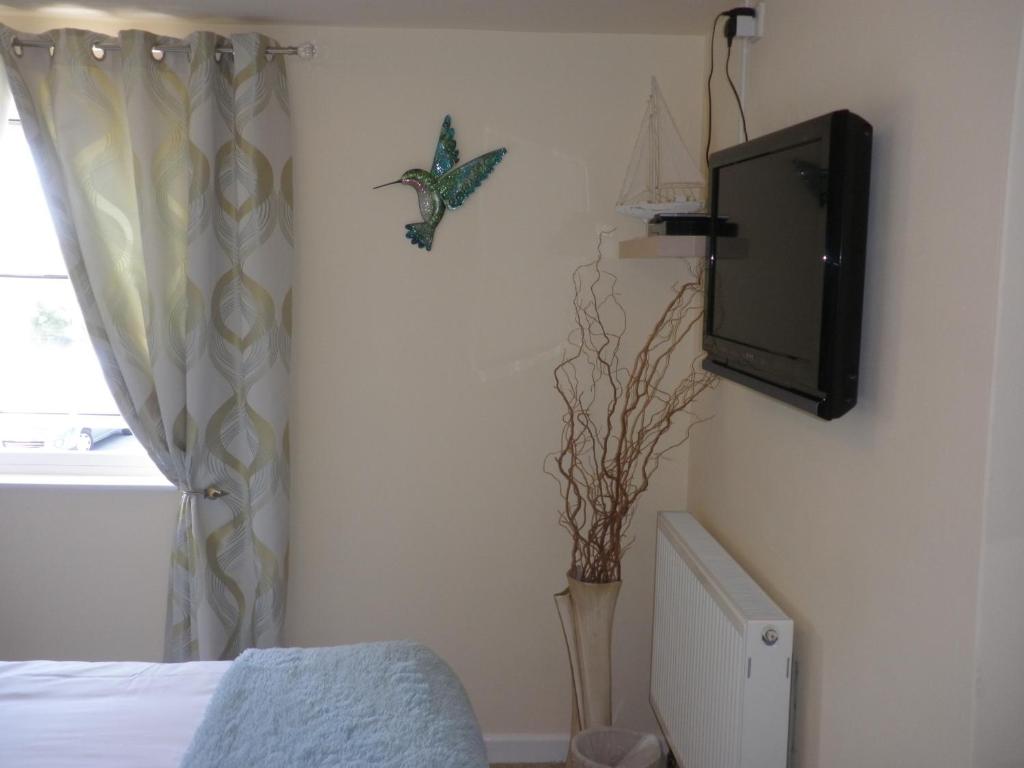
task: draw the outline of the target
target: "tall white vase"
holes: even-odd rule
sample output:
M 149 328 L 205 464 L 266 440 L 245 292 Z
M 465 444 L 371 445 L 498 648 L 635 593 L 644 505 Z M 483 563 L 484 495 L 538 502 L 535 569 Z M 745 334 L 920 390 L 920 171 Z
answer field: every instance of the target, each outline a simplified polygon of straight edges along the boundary
M 588 583 L 567 577 L 568 588 L 554 596 L 567 646 L 572 677 L 573 694 L 571 735 L 575 736 L 581 729 L 611 725 L 611 644 L 614 613 L 621 582 L 601 583 Z

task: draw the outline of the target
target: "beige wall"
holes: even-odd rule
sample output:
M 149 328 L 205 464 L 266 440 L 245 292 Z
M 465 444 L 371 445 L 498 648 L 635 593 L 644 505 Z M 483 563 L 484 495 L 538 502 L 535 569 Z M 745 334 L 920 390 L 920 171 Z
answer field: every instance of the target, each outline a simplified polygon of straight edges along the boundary
M 1020 728 L 1024 704 L 1024 604 L 1020 591 L 1024 580 L 1024 517 L 1021 513 L 1024 485 L 1021 460 L 1024 455 L 1024 401 L 1021 397 L 1021 384 L 1024 378 L 1024 238 L 1024 52 L 1022 48 L 1019 57 L 1002 256 L 992 400 L 992 410 L 979 593 L 974 726 L 974 768 L 1001 768 L 1024 766 L 1024 729 Z
M 173 489 L 32 487 L 0 487 L 0 659 L 160 660 L 162 656 L 169 550 L 177 509 L 177 497 Z
M 751 46 L 748 115 L 753 136 L 845 106 L 873 122 L 875 133 L 860 402 L 855 411 L 829 424 L 741 387 L 723 382 L 709 403 L 716 417 L 691 447 L 689 506 L 796 620 L 799 675 L 797 688 L 796 765 L 802 768 L 880 766 L 961 768 L 970 764 L 977 596 L 997 294 L 1009 137 L 1022 9 L 1020 3 L 770 1 L 766 38 Z
M 612 224 L 634 233 L 637 227 L 611 213 L 642 113 L 649 75 L 656 72 L 692 146 L 700 141 L 701 39 L 460 33 L 345 31 L 315 35 L 326 53 L 307 74 L 293 67 L 292 82 L 297 128 L 299 265 L 296 308 L 294 507 L 288 641 L 304 645 L 411 636 L 436 647 L 461 673 L 487 732 L 564 732 L 568 708 L 566 662 L 551 596 L 564 582 L 567 540 L 554 521 L 555 485 L 540 470 L 542 457 L 558 443 L 559 410 L 551 385 L 551 367 L 567 325 L 568 275 L 574 265 L 590 257 L 598 229 Z M 451 111 L 464 157 L 504 144 L 510 154 L 467 207 L 448 214 L 431 255 L 413 250 L 402 238 L 402 224 L 415 219 L 413 193 L 398 187 L 372 192 L 370 188 L 430 159 L 440 116 Z M 685 492 L 685 452 L 642 508 L 641 542 L 629 560 L 617 638 L 620 679 L 616 705 L 624 722 L 650 723 L 646 698 L 652 571 L 653 509 L 677 505 Z M 665 301 L 682 265 L 638 263 L 620 269 L 637 328 Z
M 487 733 L 559 733 L 568 730 L 568 670 L 551 595 L 564 585 L 568 541 L 554 519 L 558 490 L 540 470 L 544 454 L 558 445 L 559 415 L 550 372 L 568 323 L 569 271 L 592 254 L 599 229 L 619 225 L 618 237 L 639 232 L 638 225 L 611 213 L 641 117 L 651 74 L 657 74 L 682 131 L 696 152 L 701 145 L 703 38 L 290 28 L 273 31 L 284 42 L 315 39 L 322 53 L 314 63 L 289 62 L 295 133 L 298 258 L 295 294 L 292 541 L 286 639 L 291 644 L 316 645 L 401 637 L 419 638 L 448 658 L 465 683 Z M 91 491 L 87 510 L 76 492 L 0 489 L 0 515 L 15 522 L 0 539 L 0 656 L 78 656 L 159 657 L 164 607 L 163 588 L 175 501 L 164 494 Z M 624 724 L 653 725 L 647 702 L 654 509 L 679 507 L 685 495 L 686 451 L 679 451 L 641 505 L 637 547 L 628 557 L 618 625 L 616 711 Z M 465 208 L 447 214 L 430 255 L 408 246 L 402 225 L 416 219 L 415 195 L 405 188 L 369 189 L 430 161 L 442 116 L 451 112 L 464 159 L 503 144 L 510 154 Z M 642 328 L 665 302 L 682 263 L 617 264 L 634 328 Z M 4 19 L 29 31 L 61 25 L 58 19 Z M 174 32 L 192 26 L 151 20 L 141 24 Z M 120 26 L 103 18 L 76 22 L 99 30 Z M 76 604 L 73 614 L 48 608 Z M 101 602 L 118 610 L 88 610 Z

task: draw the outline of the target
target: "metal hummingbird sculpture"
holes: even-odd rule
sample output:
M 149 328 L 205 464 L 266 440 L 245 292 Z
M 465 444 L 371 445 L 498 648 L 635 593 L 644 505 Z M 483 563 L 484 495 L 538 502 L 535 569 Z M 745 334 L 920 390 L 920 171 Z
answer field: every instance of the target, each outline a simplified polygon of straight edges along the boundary
M 431 170 L 409 169 L 398 180 L 373 187 L 377 189 L 394 184 L 404 184 L 416 190 L 420 211 L 423 221 L 406 225 L 406 237 L 421 249 L 431 250 L 435 230 L 448 208 L 459 208 L 489 175 L 507 152 L 505 147 L 488 152 L 457 167 L 459 156 L 449 114 L 444 118 Z

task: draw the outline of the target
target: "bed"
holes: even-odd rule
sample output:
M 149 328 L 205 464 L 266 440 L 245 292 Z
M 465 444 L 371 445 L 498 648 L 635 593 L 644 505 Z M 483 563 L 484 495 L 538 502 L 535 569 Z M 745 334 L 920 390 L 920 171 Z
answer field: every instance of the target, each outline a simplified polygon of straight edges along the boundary
M 486 768 L 485 752 L 480 731 L 461 684 L 447 665 L 429 650 L 415 643 L 375 643 L 324 649 L 274 649 L 247 652 L 233 662 L 191 662 L 179 664 L 62 662 L 46 661 L 0 662 L 0 765 L 24 768 L 142 768 L 204 768 L 208 766 L 331 766 L 389 768 Z

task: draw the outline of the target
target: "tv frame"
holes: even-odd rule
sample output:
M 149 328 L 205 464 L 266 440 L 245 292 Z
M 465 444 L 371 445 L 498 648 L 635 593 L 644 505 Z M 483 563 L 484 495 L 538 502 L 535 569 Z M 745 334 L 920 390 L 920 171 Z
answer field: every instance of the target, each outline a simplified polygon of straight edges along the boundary
M 849 110 L 839 110 L 711 154 L 709 165 L 709 205 L 712 224 L 706 247 L 706 274 L 703 348 L 706 353 L 702 366 L 707 370 L 829 420 L 840 417 L 857 404 L 861 330 L 873 126 Z M 811 392 L 792 385 L 783 375 L 769 376 L 763 372 L 767 364 L 774 370 L 785 370 L 788 358 L 713 334 L 715 269 L 718 238 L 731 236 L 729 221 L 719 218 L 720 169 L 818 140 L 823 143 L 828 160 L 828 176 L 825 241 L 823 245 L 824 276 L 818 362 L 817 387 Z

